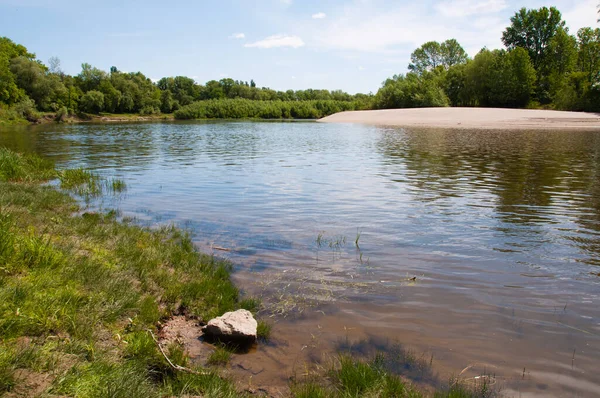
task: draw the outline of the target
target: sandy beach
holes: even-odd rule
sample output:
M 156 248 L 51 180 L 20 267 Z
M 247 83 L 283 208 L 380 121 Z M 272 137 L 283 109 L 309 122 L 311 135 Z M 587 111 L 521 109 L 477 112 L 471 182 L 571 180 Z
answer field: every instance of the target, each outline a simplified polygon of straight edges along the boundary
M 415 109 L 402 109 L 342 112 L 320 119 L 319 122 L 330 123 L 357 123 L 386 126 L 423 127 L 444 128 L 513 129 L 560 129 L 579 130 L 600 129 L 600 114 L 562 111 L 486 108 L 417 108 Z

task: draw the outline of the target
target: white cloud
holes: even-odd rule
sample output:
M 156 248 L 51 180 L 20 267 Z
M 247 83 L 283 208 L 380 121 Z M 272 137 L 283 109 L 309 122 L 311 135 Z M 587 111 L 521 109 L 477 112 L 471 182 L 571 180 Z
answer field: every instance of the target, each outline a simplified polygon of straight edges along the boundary
M 359 71 L 363 71 L 367 69 L 366 68 L 362 66 L 359 66 L 358 69 Z
M 293 0 L 280 0 L 281 4 L 282 2 L 283 4 L 288 6 L 292 4 L 293 2 Z
M 442 41 L 452 38 L 457 39 L 470 55 L 474 55 L 483 47 L 498 48 L 502 46 L 501 39 L 502 30 L 507 26 L 508 19 L 504 13 L 488 14 L 468 19 L 446 17 L 439 12 L 433 12 L 428 4 L 417 2 L 384 8 L 373 7 L 368 0 L 354 0 L 351 4 L 347 5 L 337 17 L 328 19 L 322 24 L 306 28 L 306 33 L 311 35 L 310 45 L 325 50 L 336 50 L 346 54 L 369 52 L 404 58 L 404 63 L 408 65 L 408 55 L 416 48 L 429 40 Z M 478 21 L 485 19 L 485 26 L 478 26 Z
M 281 34 L 270 36 L 262 40 L 253 43 L 245 44 L 245 47 L 252 48 L 270 49 L 272 48 L 287 47 L 296 48 L 303 47 L 305 44 L 303 40 L 300 37 Z
M 326 14 L 322 12 L 318 12 L 318 13 L 312 15 L 312 19 L 322 19 L 326 18 Z
M 245 34 L 243 33 L 235 33 L 228 37 L 231 39 L 245 39 Z
M 597 8 L 597 0 L 585 0 L 578 3 L 571 9 L 568 10 L 563 13 L 563 18 L 570 29 L 570 34 L 576 34 L 577 30 L 583 27 L 590 27 L 594 28 L 598 27 L 597 20 L 598 16 L 596 6 Z
M 435 7 L 437 11 L 441 13 L 443 16 L 452 18 L 457 17 L 464 17 L 479 14 L 493 14 L 506 9 L 508 6 L 505 0 L 451 0 L 449 1 L 444 1 L 437 3 Z

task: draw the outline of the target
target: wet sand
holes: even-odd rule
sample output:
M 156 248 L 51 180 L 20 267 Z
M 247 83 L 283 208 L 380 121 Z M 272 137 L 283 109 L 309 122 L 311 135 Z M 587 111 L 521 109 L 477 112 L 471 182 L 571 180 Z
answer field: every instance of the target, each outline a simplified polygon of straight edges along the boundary
M 385 126 L 420 127 L 446 128 L 509 129 L 513 130 L 518 129 L 566 129 L 573 130 L 600 129 L 600 114 L 544 110 L 504 109 L 494 108 L 418 108 L 414 109 L 401 109 L 341 112 L 319 120 L 319 122 L 330 123 L 356 123 Z

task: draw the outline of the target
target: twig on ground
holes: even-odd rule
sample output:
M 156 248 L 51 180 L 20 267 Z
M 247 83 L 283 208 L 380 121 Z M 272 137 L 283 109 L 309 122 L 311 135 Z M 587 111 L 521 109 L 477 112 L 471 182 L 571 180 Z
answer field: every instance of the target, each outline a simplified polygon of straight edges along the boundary
M 194 370 L 178 365 L 174 364 L 168 357 L 164 351 L 158 340 L 156 338 L 154 334 L 151 330 L 147 329 L 147 331 L 151 336 L 154 341 L 158 347 L 162 355 L 172 368 L 178 371 L 194 374 L 199 375 L 203 375 L 207 374 L 205 372 L 201 372 Z

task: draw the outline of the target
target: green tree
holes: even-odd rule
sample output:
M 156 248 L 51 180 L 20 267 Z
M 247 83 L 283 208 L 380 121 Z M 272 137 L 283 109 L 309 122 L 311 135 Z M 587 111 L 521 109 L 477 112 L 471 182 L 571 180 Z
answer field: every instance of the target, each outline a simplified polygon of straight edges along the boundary
M 440 66 L 447 69 L 454 65 L 466 62 L 468 58 L 466 51 L 462 47 L 454 38 L 441 43 L 431 41 L 424 44 L 411 54 L 411 62 L 408 67 L 411 72 L 421 74 L 427 71 L 431 71 Z
M 510 50 L 520 47 L 527 50 L 537 72 L 537 85 L 536 96 L 539 101 L 543 103 L 551 102 L 549 77 L 551 73 L 551 68 L 548 57 L 548 50 L 553 37 L 561 30 L 565 30 L 565 23 L 559 10 L 554 7 L 549 8 L 543 7 L 538 9 L 531 9 L 521 8 L 511 19 L 511 25 L 505 29 L 502 36 L 502 40 L 506 47 Z
M 472 99 L 478 106 L 493 107 L 524 107 L 529 103 L 535 86 L 536 74 L 530 58 L 526 50 L 522 48 L 516 48 L 510 51 L 500 50 L 492 51 L 485 49 L 480 52 L 466 68 L 466 85 L 474 91 Z
M 11 60 L 10 65 L 10 69 L 14 76 L 16 84 L 25 91 L 25 92 L 37 105 L 39 109 L 46 110 L 56 110 L 60 107 L 65 105 L 64 101 L 68 92 L 58 76 L 47 72 L 47 68 L 37 61 L 34 61 L 24 56 L 19 56 Z
M 92 90 L 98 90 L 102 81 L 108 78 L 107 73 L 86 63 L 82 64 L 82 65 L 82 70 L 77 77 L 78 84 L 81 89 L 85 92 Z
M 527 50 L 535 68 L 539 70 L 543 67 L 546 60 L 546 51 L 552 39 L 560 29 L 564 29 L 565 23 L 562 19 L 561 13 L 554 7 L 549 8 L 543 7 L 539 9 L 531 9 L 521 8 L 511 19 L 511 25 L 504 30 L 502 37 L 502 41 L 509 50 L 517 47 L 521 47 Z
M 122 95 L 120 91 L 115 88 L 112 84 L 110 80 L 102 80 L 98 88 L 98 89 L 104 96 L 104 111 L 111 113 L 115 113 L 119 108 L 120 103 Z
M 587 74 L 590 82 L 598 78 L 598 74 L 600 73 L 600 28 L 593 29 L 589 27 L 585 27 L 580 29 L 577 34 L 578 49 L 577 70 Z
M 99 114 L 104 108 L 104 95 L 101 91 L 91 90 L 86 93 L 81 97 L 79 105 L 81 110 L 85 112 Z
M 175 106 L 175 101 L 173 100 L 173 96 L 170 90 L 165 90 L 161 92 L 161 104 L 160 109 L 162 113 L 170 113 L 174 110 Z
M 2 102 L 10 104 L 18 102 L 24 95 L 23 90 L 19 89 L 15 81 L 15 78 L 13 74 L 10 69 L 10 61 L 7 55 L 0 53 L 0 102 Z
M 550 94 L 553 100 L 558 91 L 562 88 L 568 79 L 571 72 L 575 71 L 577 64 L 578 53 L 577 48 L 577 42 L 576 38 L 568 34 L 566 30 L 560 28 L 550 42 L 547 54 L 547 59 L 550 73 L 548 77 Z
M 376 108 L 385 109 L 423 107 L 442 107 L 450 105 L 450 101 L 446 95 L 442 87 L 442 77 L 439 73 L 431 72 L 424 72 L 421 76 L 414 73 L 408 73 L 406 76 L 402 75 L 397 75 L 385 81 L 382 87 L 378 92 L 375 98 Z

